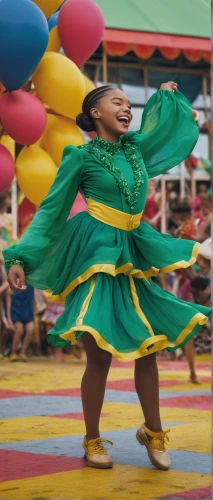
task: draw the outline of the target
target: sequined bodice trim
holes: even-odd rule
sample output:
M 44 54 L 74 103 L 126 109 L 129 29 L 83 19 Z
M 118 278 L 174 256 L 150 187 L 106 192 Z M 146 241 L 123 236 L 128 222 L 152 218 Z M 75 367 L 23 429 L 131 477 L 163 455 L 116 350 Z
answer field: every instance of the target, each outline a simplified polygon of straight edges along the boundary
M 120 140 L 116 143 L 110 142 L 96 137 L 92 142 L 79 147 L 86 150 L 95 156 L 98 160 L 114 177 L 120 191 L 125 197 L 129 205 L 131 210 L 133 210 L 141 194 L 140 189 L 144 182 L 144 174 L 140 165 L 140 161 L 137 154 L 135 146 L 131 142 L 127 141 L 123 142 Z M 121 169 L 114 164 L 115 155 L 122 151 L 123 151 L 127 161 L 131 165 L 134 177 L 134 185 L 131 191 Z

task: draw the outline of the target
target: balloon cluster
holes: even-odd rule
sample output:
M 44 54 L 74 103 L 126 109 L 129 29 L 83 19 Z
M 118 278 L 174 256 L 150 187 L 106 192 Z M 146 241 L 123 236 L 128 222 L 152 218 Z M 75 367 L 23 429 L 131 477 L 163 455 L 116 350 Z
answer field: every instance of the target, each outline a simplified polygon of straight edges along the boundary
M 28 200 L 38 206 L 46 195 L 54 180 L 62 155 L 64 147 L 69 144 L 77 146 L 83 144 L 83 136 L 75 123 L 75 116 L 81 112 L 82 102 L 86 94 L 94 88 L 94 84 L 81 72 L 80 68 L 93 53 L 101 42 L 104 29 L 104 19 L 100 8 L 91 0 L 12 0 L 0 0 L 0 169 L 0 193 L 8 188 L 12 182 L 15 172 L 19 186 Z M 15 165 L 13 156 L 4 145 L 5 134 L 18 144 L 24 146 L 19 154 Z

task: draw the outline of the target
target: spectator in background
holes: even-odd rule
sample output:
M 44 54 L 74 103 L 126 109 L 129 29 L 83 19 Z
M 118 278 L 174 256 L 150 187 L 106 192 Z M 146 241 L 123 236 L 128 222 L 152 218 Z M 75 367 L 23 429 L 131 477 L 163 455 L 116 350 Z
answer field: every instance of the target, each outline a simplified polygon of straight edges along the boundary
M 43 324 L 41 320 L 43 314 L 47 307 L 45 295 L 43 290 L 35 289 L 34 290 L 34 322 L 33 351 L 37 354 L 47 355 L 48 354 L 47 349 L 46 332 Z
M 44 312 L 41 317 L 41 322 L 46 324 L 46 336 L 48 333 L 53 327 L 58 319 L 64 311 L 64 306 L 48 300 L 46 298 L 44 294 L 44 297 L 46 301 L 46 308 Z M 64 356 L 63 355 L 63 350 L 60 348 L 54 348 L 54 350 L 55 358 L 59 361 L 63 361 Z
M 212 246 L 212 238 L 207 238 L 200 246 L 199 253 L 197 263 L 199 267 L 199 271 L 196 275 L 192 267 L 192 291 L 194 298 L 194 302 L 203 304 L 204 305 L 208 304 L 211 308 L 210 300 L 211 302 L 211 268 Z
M 201 244 L 197 261 L 199 268 L 198 274 L 192 267 L 191 270 L 192 277 L 191 282 L 191 286 L 192 300 L 197 303 L 211 307 L 211 266 L 212 244 L 212 240 L 210 237 Z M 210 320 L 203 328 L 195 338 L 195 344 L 199 344 L 199 348 L 200 352 L 203 344 L 203 352 L 210 347 L 211 341 L 211 333 L 209 336 L 210 326 Z M 187 357 L 190 367 L 192 367 L 194 363 L 194 343 L 192 338 L 186 346 L 186 351 Z M 195 380 L 193 377 L 193 370 L 191 373 L 191 381 L 194 383 L 198 383 L 197 379 L 195 374 Z
M 0 254 L 0 356 L 1 358 L 4 351 L 4 348 L 7 334 L 13 330 L 13 325 L 11 317 L 11 294 L 7 280 L 7 276 L 4 267 L 4 259 Z
M 161 203 L 161 195 L 157 190 L 157 183 L 155 179 L 152 179 L 149 181 L 148 192 L 142 220 L 149 223 L 151 225 L 156 229 L 160 229 L 160 219 L 162 214 Z
M 170 181 L 166 183 L 166 195 L 167 209 L 171 209 L 171 207 L 173 207 L 177 206 L 178 201 L 179 197 L 179 184 L 175 181 Z
M 186 223 L 191 219 L 191 205 L 189 204 L 187 199 L 180 200 L 176 199 L 174 203 L 171 204 L 171 215 L 169 220 L 168 227 L 170 234 L 171 234 L 176 237 L 183 237 L 184 232 L 183 231 L 183 227 L 184 229 Z M 192 231 L 194 235 L 194 231 L 191 227 L 189 232 L 188 230 L 188 238 L 191 239 L 195 239 L 191 237 Z
M 196 197 L 192 199 L 192 210 L 194 214 L 200 210 L 201 203 L 207 198 L 207 186 L 203 183 L 198 186 L 198 192 Z
M 49 331 L 53 328 L 57 320 L 61 315 L 64 311 L 64 306 L 59 304 L 58 303 L 46 300 L 46 304 L 47 306 L 41 318 L 42 323 L 46 323 L 46 335 L 47 335 Z M 81 358 L 81 351 L 80 347 L 76 344 L 77 345 L 71 345 L 69 349 L 76 358 L 79 359 Z M 63 361 L 64 357 L 62 348 L 54 348 L 54 350 L 55 358 L 59 361 Z
M 199 225 L 198 225 L 195 237 L 196 241 L 202 242 L 204 241 L 211 236 L 211 221 L 212 205 L 212 201 L 210 196 L 207 196 L 206 199 L 201 202 L 200 209 L 201 214 L 202 218 Z
M 48 332 L 52 329 L 60 315 L 64 312 L 64 306 L 52 301 L 48 300 L 48 295 L 46 292 L 39 290 L 35 290 L 35 302 L 36 308 L 35 312 L 36 316 L 39 320 L 40 325 L 40 329 L 44 329 L 41 327 L 45 326 L 45 337 L 47 337 Z M 81 358 L 81 350 L 78 345 L 74 345 L 69 347 L 69 351 L 71 351 L 74 356 L 79 359 Z M 55 358 L 59 361 L 63 361 L 64 357 L 63 354 L 63 350 L 60 348 L 54 348 L 54 352 Z
M 4 193 L 0 193 L 0 238 L 5 241 L 7 245 L 13 244 L 15 243 L 13 239 L 12 238 L 12 219 L 11 214 L 7 213 L 11 203 L 10 201 L 10 197 L 9 193 L 5 191 Z M 4 243 L 2 246 L 5 247 Z
M 14 362 L 16 361 L 27 362 L 27 350 L 32 340 L 34 329 L 34 292 L 33 288 L 29 285 L 27 285 L 25 290 L 20 293 L 19 291 L 14 291 L 12 295 L 12 299 L 11 312 L 12 320 L 14 324 L 15 330 L 12 341 L 12 346 L 10 358 L 10 361 Z M 23 335 L 25 329 L 25 334 L 23 340 L 18 356 L 17 353 Z

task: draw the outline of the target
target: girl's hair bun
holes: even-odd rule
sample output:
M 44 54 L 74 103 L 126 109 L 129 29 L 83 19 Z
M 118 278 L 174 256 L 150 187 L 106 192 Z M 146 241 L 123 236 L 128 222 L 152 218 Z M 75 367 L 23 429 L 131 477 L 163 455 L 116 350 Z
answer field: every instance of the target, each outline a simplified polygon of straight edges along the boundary
M 86 132 L 90 132 L 95 131 L 94 123 L 91 117 L 87 115 L 84 113 L 80 113 L 76 118 L 76 123 L 82 130 Z

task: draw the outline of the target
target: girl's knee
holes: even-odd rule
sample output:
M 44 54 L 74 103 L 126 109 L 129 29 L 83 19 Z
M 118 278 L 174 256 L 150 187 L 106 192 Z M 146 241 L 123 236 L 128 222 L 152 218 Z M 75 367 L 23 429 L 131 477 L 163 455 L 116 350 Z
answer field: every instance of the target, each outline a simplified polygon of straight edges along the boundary
M 136 360 L 136 365 L 145 366 L 156 365 L 157 361 L 156 357 L 156 353 L 153 353 L 146 356 L 144 356 Z
M 112 356 L 109 352 L 99 349 L 99 351 L 95 353 L 96 354 L 89 359 L 88 357 L 88 363 L 89 363 L 95 367 L 98 368 L 99 371 L 102 370 L 104 371 L 109 369 L 109 368 L 111 364 Z
M 111 353 L 110 353 L 106 351 L 102 350 L 100 356 L 100 360 L 101 364 L 105 367 L 110 367 L 111 363 L 112 357 Z

